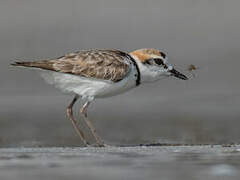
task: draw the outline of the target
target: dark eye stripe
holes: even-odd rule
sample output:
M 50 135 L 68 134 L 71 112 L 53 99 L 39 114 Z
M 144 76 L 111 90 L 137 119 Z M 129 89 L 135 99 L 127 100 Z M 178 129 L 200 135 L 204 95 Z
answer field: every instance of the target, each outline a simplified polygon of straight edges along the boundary
M 162 60 L 163 59 L 156 58 L 155 57 L 154 62 L 159 65 L 163 65 L 164 64 Z
M 164 58 L 166 58 L 166 54 L 162 52 L 160 52 L 161 56 Z

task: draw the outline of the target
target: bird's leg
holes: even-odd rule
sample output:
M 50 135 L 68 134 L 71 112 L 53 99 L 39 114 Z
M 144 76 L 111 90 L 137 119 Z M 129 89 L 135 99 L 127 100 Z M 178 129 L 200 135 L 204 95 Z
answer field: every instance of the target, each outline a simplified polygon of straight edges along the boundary
M 98 146 L 103 147 L 104 147 L 104 143 L 102 139 L 100 137 L 96 132 L 96 130 L 94 126 L 92 124 L 88 118 L 87 113 L 87 109 L 91 101 L 87 101 L 82 107 L 80 110 L 81 114 L 82 113 L 84 117 L 84 119 L 87 125 L 95 139 L 98 145 Z
M 67 114 L 70 120 L 71 120 L 74 127 L 74 128 L 79 136 L 80 138 L 83 142 L 85 146 L 88 146 L 89 144 L 86 140 L 83 132 L 78 126 L 77 122 L 73 116 L 72 108 L 76 101 L 77 101 L 79 97 L 80 96 L 76 95 L 70 104 L 67 108 Z

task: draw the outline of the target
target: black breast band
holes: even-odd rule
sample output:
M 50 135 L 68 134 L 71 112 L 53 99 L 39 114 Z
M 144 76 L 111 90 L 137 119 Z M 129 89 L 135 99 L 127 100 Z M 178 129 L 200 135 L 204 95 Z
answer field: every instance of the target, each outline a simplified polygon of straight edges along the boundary
M 136 86 L 139 86 L 141 83 L 141 74 L 138 66 L 137 63 L 133 57 L 127 53 L 126 53 L 122 51 L 118 51 L 119 54 L 126 57 L 132 62 L 135 67 L 137 71 L 136 77 L 137 76 L 136 82 Z
M 136 86 L 137 86 L 141 84 L 141 74 L 138 66 L 137 63 L 133 57 L 129 55 L 127 55 L 134 65 L 137 71 L 137 73 Z

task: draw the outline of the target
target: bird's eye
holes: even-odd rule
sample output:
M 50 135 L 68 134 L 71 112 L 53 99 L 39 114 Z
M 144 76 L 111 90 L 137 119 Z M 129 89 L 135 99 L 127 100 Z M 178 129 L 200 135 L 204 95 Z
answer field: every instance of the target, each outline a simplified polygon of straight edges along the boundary
M 154 62 L 159 65 L 163 65 L 164 64 L 162 59 L 158 58 L 156 58 L 155 57 Z

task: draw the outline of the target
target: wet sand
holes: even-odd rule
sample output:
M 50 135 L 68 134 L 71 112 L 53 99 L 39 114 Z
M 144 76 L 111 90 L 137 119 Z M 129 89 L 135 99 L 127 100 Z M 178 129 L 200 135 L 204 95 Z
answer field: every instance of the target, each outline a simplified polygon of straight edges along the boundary
M 32 179 L 36 180 L 45 179 L 57 180 L 68 179 L 76 179 L 89 180 L 96 179 L 100 180 L 117 179 L 121 180 L 142 179 L 185 179 L 202 179 L 206 180 L 211 179 L 240 179 L 240 145 L 228 146 L 213 145 L 215 146 L 205 145 L 203 146 L 153 146 L 123 147 L 115 147 L 97 148 L 93 147 L 83 148 L 79 147 L 51 148 L 0 148 L 0 179 L 8 180 L 12 179 L 25 180 Z

